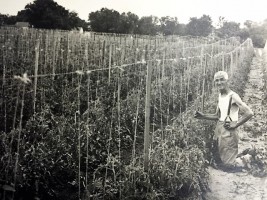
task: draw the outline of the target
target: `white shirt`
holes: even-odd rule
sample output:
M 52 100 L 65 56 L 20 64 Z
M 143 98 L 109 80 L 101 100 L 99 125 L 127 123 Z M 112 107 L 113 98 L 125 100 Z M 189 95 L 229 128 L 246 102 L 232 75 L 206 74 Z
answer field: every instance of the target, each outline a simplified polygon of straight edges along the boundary
M 222 121 L 230 121 L 229 116 L 227 119 L 226 119 L 227 115 L 229 104 L 230 99 L 231 95 L 233 97 L 234 96 L 238 98 L 240 98 L 238 94 L 232 91 L 227 94 L 228 95 L 223 95 L 219 94 L 219 100 L 218 105 L 220 112 L 220 116 L 219 120 Z M 232 97 L 231 109 L 230 108 L 230 113 L 229 115 L 233 122 L 234 121 L 238 121 L 238 114 L 239 108 L 235 103 L 234 97 L 233 99 Z

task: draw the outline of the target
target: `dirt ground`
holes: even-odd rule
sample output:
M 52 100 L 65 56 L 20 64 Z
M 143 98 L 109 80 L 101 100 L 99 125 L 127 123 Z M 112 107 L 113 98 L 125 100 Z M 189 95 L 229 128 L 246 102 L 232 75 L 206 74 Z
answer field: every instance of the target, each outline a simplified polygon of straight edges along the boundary
M 250 106 L 254 113 L 254 117 L 239 129 L 239 135 L 240 139 L 239 146 L 239 153 L 248 148 L 255 148 L 259 149 L 263 152 L 267 152 L 267 135 L 265 140 L 264 134 L 267 134 L 267 123 L 266 119 L 267 115 L 267 111 L 266 98 L 264 94 L 264 79 L 263 72 L 267 66 L 266 67 L 267 56 L 267 52 L 262 49 L 255 49 L 256 56 L 253 59 L 248 81 L 246 85 L 245 95 L 242 99 Z M 267 200 L 267 177 L 255 177 L 245 169 L 241 172 L 231 173 L 224 172 L 210 167 L 209 170 L 210 174 L 210 178 L 209 182 L 210 190 L 206 195 L 206 200 Z

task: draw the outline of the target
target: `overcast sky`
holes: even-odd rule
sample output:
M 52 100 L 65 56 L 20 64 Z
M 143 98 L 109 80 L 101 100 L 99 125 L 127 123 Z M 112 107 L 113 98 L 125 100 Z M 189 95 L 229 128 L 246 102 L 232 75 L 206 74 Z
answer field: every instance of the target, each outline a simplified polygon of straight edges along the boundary
M 166 16 L 177 17 L 180 23 L 188 23 L 191 16 L 192 17 L 200 17 L 204 14 L 210 15 L 214 23 L 218 21 L 219 16 L 223 16 L 228 21 L 234 21 L 242 24 L 246 20 L 251 20 L 256 22 L 260 22 L 267 18 L 267 0 L 192 0 L 54 0 L 60 5 L 64 7 L 70 11 L 74 11 L 78 13 L 79 17 L 85 20 L 88 20 L 88 13 L 99 10 L 104 7 L 115 10 L 121 13 L 124 12 L 131 12 L 138 15 L 139 17 L 153 15 L 159 17 Z M 2 14 L 17 15 L 17 12 L 24 9 L 25 5 L 34 1 L 32 0 L 0 0 L 0 13 Z

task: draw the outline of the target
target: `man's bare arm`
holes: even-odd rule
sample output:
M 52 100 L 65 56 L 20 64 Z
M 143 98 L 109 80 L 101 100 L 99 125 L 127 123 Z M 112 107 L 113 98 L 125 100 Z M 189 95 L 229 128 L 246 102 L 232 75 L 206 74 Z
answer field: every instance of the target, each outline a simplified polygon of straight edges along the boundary
M 218 120 L 219 118 L 219 109 L 217 106 L 216 112 L 213 114 L 205 114 L 201 112 L 197 111 L 194 116 L 195 118 L 199 119 L 214 120 Z
M 249 120 L 254 114 L 252 110 L 245 104 L 247 103 L 244 103 L 238 95 L 234 95 L 233 98 L 234 101 L 237 105 L 242 113 L 243 113 L 241 118 L 238 121 L 235 126 L 236 126 L 235 128 L 239 127 L 240 126 Z

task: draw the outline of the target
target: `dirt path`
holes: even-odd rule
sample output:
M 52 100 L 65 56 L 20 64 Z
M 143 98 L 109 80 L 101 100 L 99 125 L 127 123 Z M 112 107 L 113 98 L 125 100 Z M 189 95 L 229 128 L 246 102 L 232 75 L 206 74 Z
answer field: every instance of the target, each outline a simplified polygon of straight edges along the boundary
M 264 60 L 264 56 L 267 57 L 267 54 L 263 55 L 263 49 L 256 49 L 256 55 L 253 59 L 251 70 L 249 75 L 249 79 L 246 85 L 245 95 L 244 95 L 243 99 L 251 108 L 254 112 L 255 116 L 249 121 L 240 128 L 239 133 L 240 137 L 239 148 L 239 152 L 241 152 L 245 149 L 255 147 L 262 150 L 266 152 L 267 145 L 265 142 L 264 136 L 262 136 L 262 133 L 266 133 L 267 127 L 266 129 L 267 106 L 263 103 L 264 97 L 263 88 L 264 84 L 263 80 Z M 206 199 L 209 200 L 267 200 L 267 177 L 263 178 L 255 177 L 250 174 L 246 171 L 235 173 L 229 173 L 214 169 L 215 168 L 209 168 L 210 176 L 210 181 L 209 183 L 211 191 L 206 194 Z

